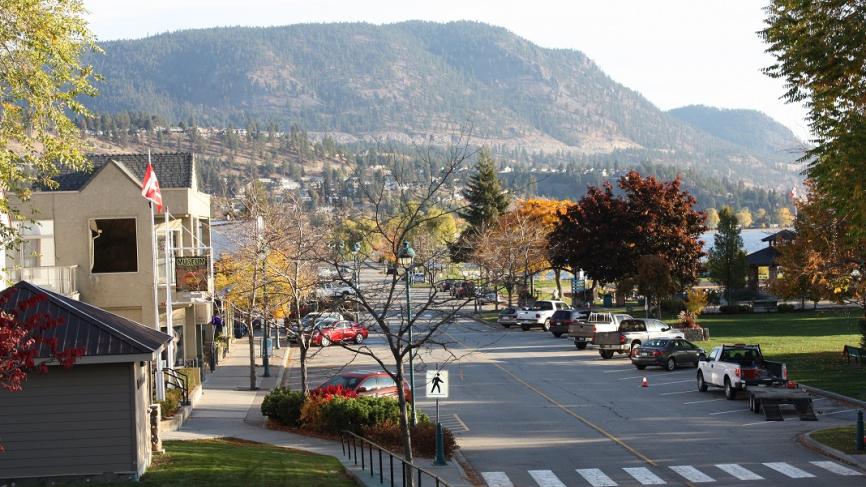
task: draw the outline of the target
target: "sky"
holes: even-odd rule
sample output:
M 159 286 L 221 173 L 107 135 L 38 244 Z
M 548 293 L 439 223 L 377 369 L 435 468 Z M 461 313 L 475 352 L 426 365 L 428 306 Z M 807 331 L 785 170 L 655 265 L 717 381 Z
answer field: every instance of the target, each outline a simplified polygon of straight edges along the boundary
M 760 110 L 790 128 L 799 138 L 808 139 L 805 109 L 800 105 L 786 104 L 780 97 L 784 91 L 783 82 L 766 76 L 760 71 L 774 61 L 757 33 L 763 26 L 765 1 L 743 0 L 522 0 L 245 0 L 241 2 L 228 0 L 84 0 L 91 28 L 99 40 L 132 39 L 175 30 L 221 26 L 266 26 L 318 22 L 347 22 L 362 21 L 378 24 L 412 20 L 446 21 L 473 20 L 501 26 L 543 47 L 576 49 L 588 55 L 614 80 L 639 92 L 660 108 L 665 110 L 691 104 L 700 104 L 724 108 L 746 108 Z

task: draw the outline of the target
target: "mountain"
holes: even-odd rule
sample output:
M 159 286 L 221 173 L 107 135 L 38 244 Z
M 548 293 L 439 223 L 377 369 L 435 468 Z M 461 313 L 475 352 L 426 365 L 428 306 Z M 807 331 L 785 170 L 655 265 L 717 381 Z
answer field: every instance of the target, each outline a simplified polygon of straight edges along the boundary
M 180 31 L 134 40 L 104 42 L 105 54 L 91 60 L 104 79 L 98 97 L 83 101 L 97 113 L 146 112 L 170 121 L 191 121 L 200 126 L 245 126 L 254 121 L 286 128 L 296 124 L 314 135 L 325 133 L 341 143 L 372 143 L 386 139 L 402 143 L 449 142 L 461 128 L 470 125 L 475 142 L 505 149 L 556 154 L 574 158 L 601 156 L 625 163 L 643 161 L 694 169 L 721 178 L 732 178 L 758 184 L 788 185 L 798 176 L 787 167 L 797 154 L 770 153 L 719 135 L 715 128 L 698 128 L 658 109 L 640 94 L 615 82 L 584 54 L 574 50 L 542 48 L 501 28 L 474 22 L 437 23 L 415 21 L 384 25 L 360 23 L 310 24 L 263 28 L 238 27 Z
M 806 144 L 788 128 L 760 111 L 745 109 L 723 109 L 699 105 L 692 105 L 669 110 L 667 113 L 680 120 L 712 135 L 769 158 L 775 157 L 782 159 L 803 154 Z

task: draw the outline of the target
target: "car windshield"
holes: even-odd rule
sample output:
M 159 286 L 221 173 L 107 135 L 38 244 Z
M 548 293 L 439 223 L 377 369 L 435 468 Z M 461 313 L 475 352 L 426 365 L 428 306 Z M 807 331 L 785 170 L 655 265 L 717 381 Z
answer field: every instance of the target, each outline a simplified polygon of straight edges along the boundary
M 558 310 L 560 311 L 556 311 L 552 316 L 551 319 L 556 320 L 571 320 L 572 318 L 572 312 L 568 310 Z
M 761 359 L 760 351 L 753 347 L 725 347 L 722 352 L 721 357 L 721 361 L 742 362 L 755 362 Z
M 550 310 L 554 308 L 553 307 L 552 303 L 548 302 L 540 302 L 530 308 L 531 311 Z
M 653 339 L 645 342 L 643 346 L 650 348 L 665 348 L 668 344 L 670 340 L 664 339 Z
M 363 377 L 351 376 L 335 376 L 330 379 L 319 387 L 332 386 L 341 386 L 347 389 L 353 389 L 359 384 Z
M 517 311 L 516 310 L 515 308 L 506 308 L 500 311 L 500 315 L 506 315 L 513 314 Z

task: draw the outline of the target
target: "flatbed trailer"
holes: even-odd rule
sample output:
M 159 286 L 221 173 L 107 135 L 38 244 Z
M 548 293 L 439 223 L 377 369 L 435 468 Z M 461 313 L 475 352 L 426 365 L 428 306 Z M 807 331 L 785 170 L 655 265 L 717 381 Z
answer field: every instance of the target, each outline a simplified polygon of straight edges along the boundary
M 817 421 L 813 407 L 812 396 L 802 390 L 777 387 L 755 387 L 746 389 L 749 396 L 749 407 L 751 411 L 757 414 L 763 411 L 767 421 L 784 421 L 781 409 L 781 405 L 790 405 L 794 407 L 798 414 L 801 421 Z

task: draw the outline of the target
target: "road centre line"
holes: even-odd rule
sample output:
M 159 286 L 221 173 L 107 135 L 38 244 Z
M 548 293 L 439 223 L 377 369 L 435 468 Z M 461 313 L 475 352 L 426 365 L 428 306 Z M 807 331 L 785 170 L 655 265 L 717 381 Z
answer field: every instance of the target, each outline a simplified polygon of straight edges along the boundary
M 717 412 L 707 414 L 711 416 L 717 415 L 733 413 L 738 412 L 742 412 L 749 411 L 748 407 L 745 409 L 732 410 Z
M 620 446 L 631 453 L 638 458 L 651 466 L 656 467 L 656 462 L 629 445 L 619 438 L 569 409 L 536 387 L 519 377 L 497 362 L 491 360 L 490 364 L 499 369 L 511 377 L 517 382 L 523 385 L 566 413 Z M 445 332 L 447 336 L 466 347 L 466 344 L 449 333 Z
M 712 402 L 725 400 L 725 398 L 721 398 L 717 399 L 713 399 L 696 401 L 685 402 L 682 404 L 687 405 L 696 404 Z

